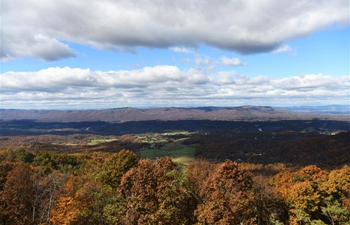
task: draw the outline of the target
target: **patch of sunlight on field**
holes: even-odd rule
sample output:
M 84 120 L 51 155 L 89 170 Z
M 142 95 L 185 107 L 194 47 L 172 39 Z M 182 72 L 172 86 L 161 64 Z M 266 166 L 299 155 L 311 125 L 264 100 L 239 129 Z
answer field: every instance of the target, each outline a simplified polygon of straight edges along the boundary
M 171 158 L 173 162 L 177 163 L 181 163 L 186 165 L 193 161 L 195 158 L 193 157 L 187 156 L 183 156 L 181 157 L 173 157 Z
M 192 161 L 194 160 L 195 147 L 193 146 L 187 146 L 180 149 L 168 151 L 161 149 L 152 149 L 144 150 L 140 151 L 141 158 L 145 158 L 156 159 L 160 157 L 168 156 L 171 157 L 174 162 L 177 162 L 187 164 Z
M 87 145 L 96 145 L 102 143 L 117 141 L 119 139 L 96 139 L 94 140 L 89 140 L 91 141 L 87 142 Z
M 69 143 L 50 143 L 54 145 L 59 145 L 72 146 L 76 146 L 79 144 Z

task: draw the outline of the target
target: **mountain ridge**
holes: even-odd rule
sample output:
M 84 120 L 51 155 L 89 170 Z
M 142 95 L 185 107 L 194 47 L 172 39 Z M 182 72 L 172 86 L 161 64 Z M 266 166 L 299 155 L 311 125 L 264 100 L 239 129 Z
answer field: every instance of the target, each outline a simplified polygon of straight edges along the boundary
M 108 109 L 88 110 L 39 110 L 35 109 L 31 110 L 9 109 L 2 109 L 0 112 L 0 120 L 4 121 L 19 120 L 30 120 L 42 122 L 70 122 L 93 121 L 118 122 L 140 121 L 155 120 L 169 121 L 172 120 L 271 120 L 294 119 L 332 119 L 336 120 L 341 119 L 349 120 L 350 118 L 346 116 L 325 115 L 301 112 L 295 112 L 290 110 L 278 109 L 268 106 L 259 106 L 245 105 L 247 106 L 225 107 L 215 107 L 211 106 L 187 108 L 181 107 L 167 107 L 142 109 L 129 107 Z

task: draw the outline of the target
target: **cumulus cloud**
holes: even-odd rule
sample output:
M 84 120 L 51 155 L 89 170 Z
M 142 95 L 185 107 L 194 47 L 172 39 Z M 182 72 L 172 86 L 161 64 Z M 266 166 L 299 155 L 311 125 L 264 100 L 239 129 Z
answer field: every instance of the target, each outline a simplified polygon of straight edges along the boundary
M 193 54 L 194 54 L 194 51 L 191 50 L 187 48 L 183 47 L 172 47 L 171 50 L 178 53 Z
M 24 36 L 12 36 L 12 34 L 7 35 L 3 35 L 2 41 L 1 43 L 2 47 L 1 52 L 1 61 L 5 62 L 10 61 L 17 58 L 22 58 L 28 56 L 34 57 L 44 61 L 54 61 L 66 58 L 76 57 L 76 53 L 71 49 L 70 49 L 68 45 L 61 42 L 56 39 L 45 36 L 41 34 L 31 34 L 31 32 L 20 34 Z
M 91 46 L 101 49 L 118 49 L 127 50 L 139 46 L 155 48 L 166 48 L 180 46 L 196 46 L 203 44 L 244 54 L 272 51 L 288 40 L 309 35 L 318 30 L 325 29 L 335 24 L 344 25 L 349 24 L 349 0 L 330 0 L 307 1 L 292 0 L 286 5 L 284 1 L 276 0 L 262 0 L 257 3 L 255 0 L 211 1 L 193 0 L 189 1 L 137 0 L 120 1 L 108 0 L 90 0 L 88 4 L 84 1 L 78 0 L 63 1 L 13 0 L 2 0 L 2 15 L 1 20 L 2 46 L 1 57 L 2 61 L 14 59 L 26 56 L 30 56 L 45 60 L 55 60 L 67 57 L 74 57 L 73 51 L 66 43 L 77 43 Z
M 89 69 L 71 68 L 50 68 L 34 72 L 7 72 L 0 75 L 1 93 L 1 108 L 8 108 L 75 108 L 106 108 L 130 106 L 138 107 L 143 106 L 168 106 L 239 105 L 249 104 L 262 105 L 284 105 L 289 104 L 294 105 L 317 104 L 348 104 L 349 98 L 350 80 L 349 76 L 334 77 L 322 74 L 309 74 L 283 78 L 271 78 L 263 76 L 255 77 L 249 77 L 233 71 L 225 71 L 219 72 L 203 70 L 192 68 L 184 71 L 175 66 L 162 65 L 153 67 L 147 67 L 137 70 L 103 71 L 93 71 Z
M 275 54 L 277 54 L 285 52 L 289 52 L 293 49 L 291 47 L 285 44 L 283 44 L 283 45 L 279 47 L 272 52 Z
M 241 60 L 237 58 L 232 58 L 222 57 L 221 60 L 224 65 L 229 66 L 244 66 L 247 64 L 242 62 L 241 61 Z

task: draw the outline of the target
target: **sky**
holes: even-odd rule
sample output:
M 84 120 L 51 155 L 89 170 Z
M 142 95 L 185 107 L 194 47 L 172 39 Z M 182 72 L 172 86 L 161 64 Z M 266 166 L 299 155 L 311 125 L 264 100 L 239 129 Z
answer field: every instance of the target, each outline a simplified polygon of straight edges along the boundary
M 243 105 L 292 106 L 350 105 L 350 99 L 350 39 L 349 18 L 350 12 L 348 0 L 292 0 L 288 1 L 272 0 L 221 0 L 217 1 L 189 0 L 67 0 L 54 1 L 33 0 L 1 0 L 0 109 L 99 109 L 129 107 L 145 108 L 160 107 L 239 106 Z

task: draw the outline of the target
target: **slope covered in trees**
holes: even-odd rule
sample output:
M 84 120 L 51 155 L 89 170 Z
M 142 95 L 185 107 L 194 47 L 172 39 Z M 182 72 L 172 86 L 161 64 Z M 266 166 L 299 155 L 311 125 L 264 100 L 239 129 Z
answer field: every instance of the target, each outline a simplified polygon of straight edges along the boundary
M 66 155 L 50 152 L 39 152 L 33 153 L 23 150 L 3 152 L 0 156 L 0 220 L 2 224 L 148 224 L 346 224 L 350 223 L 350 168 L 346 166 L 329 170 L 323 170 L 316 166 L 305 166 L 298 169 L 279 164 L 272 165 L 242 164 L 227 160 L 217 163 L 198 159 L 187 165 L 177 164 L 167 157 L 152 161 L 148 159 L 139 159 L 133 152 L 123 150 L 117 153 L 104 153 L 100 152 Z
M 321 135 L 314 133 L 300 133 L 288 132 L 274 133 L 264 132 L 246 133 L 222 132 L 210 133 L 203 135 L 199 135 L 189 140 L 197 143 L 195 155 L 199 158 L 209 159 L 223 160 L 227 158 L 238 161 L 266 164 L 277 163 L 286 163 L 304 166 L 314 164 L 323 167 L 332 168 L 336 166 L 350 164 L 350 131 L 332 135 Z
M 271 108 L 256 108 L 218 109 L 210 107 L 195 109 L 204 115 L 222 113 L 226 115 L 239 113 L 245 121 L 199 120 L 120 122 L 114 123 L 97 121 L 93 122 L 47 122 L 23 121 L 0 121 L 0 224 L 180 224 L 350 224 L 350 125 L 348 121 L 326 120 L 285 120 L 263 121 L 256 118 L 252 111 L 261 115 L 275 113 Z M 170 157 L 162 157 L 152 153 L 162 151 L 161 155 L 174 156 L 179 149 L 190 156 L 189 164 L 176 163 Z M 180 109 L 171 109 L 156 110 L 163 117 Z M 131 116 L 144 112 L 127 109 Z M 189 115 L 193 110 L 181 109 Z

